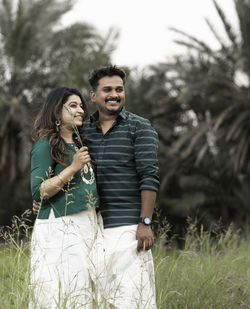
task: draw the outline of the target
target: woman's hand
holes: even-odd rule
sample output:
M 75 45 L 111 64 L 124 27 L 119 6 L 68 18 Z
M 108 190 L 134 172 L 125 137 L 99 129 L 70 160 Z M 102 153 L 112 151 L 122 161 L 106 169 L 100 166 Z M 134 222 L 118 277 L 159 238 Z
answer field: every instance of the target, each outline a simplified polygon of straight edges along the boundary
M 86 163 L 90 162 L 91 160 L 90 156 L 88 152 L 88 148 L 85 146 L 83 147 L 82 147 L 77 151 L 73 157 L 73 161 L 72 161 L 71 165 L 70 165 L 74 172 L 76 172 L 82 169 Z
M 46 180 L 42 182 L 41 187 L 41 195 L 43 199 L 48 199 L 58 193 L 68 182 L 73 177 L 75 173 L 83 168 L 85 164 L 91 161 L 90 155 L 89 155 L 87 147 L 81 147 L 75 154 L 73 157 L 73 160 L 71 164 L 58 174 L 53 177 Z

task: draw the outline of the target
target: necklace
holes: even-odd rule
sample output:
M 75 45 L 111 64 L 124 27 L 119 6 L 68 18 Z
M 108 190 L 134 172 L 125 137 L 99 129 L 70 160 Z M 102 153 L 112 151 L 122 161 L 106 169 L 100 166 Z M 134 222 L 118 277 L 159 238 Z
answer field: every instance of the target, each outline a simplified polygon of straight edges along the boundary
M 84 165 L 84 166 L 80 171 L 81 177 L 83 182 L 87 184 L 93 184 L 95 179 L 94 172 L 92 167 L 90 163 L 89 162 Z M 90 179 L 87 179 L 86 177 L 89 171 L 90 173 Z M 78 151 L 79 149 L 78 147 L 74 145 L 75 151 Z

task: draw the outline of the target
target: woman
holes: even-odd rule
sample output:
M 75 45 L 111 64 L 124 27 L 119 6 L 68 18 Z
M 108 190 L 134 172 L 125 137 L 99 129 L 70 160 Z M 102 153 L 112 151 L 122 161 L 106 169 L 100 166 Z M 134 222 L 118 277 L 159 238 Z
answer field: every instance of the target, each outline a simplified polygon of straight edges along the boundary
M 94 280 L 94 257 L 92 253 L 98 233 L 98 227 L 95 210 L 98 200 L 95 178 L 90 158 L 83 133 L 83 121 L 86 116 L 86 106 L 82 96 L 77 90 L 64 87 L 58 87 L 50 92 L 42 108 L 35 121 L 35 134 L 36 142 L 31 151 L 31 189 L 33 199 L 41 202 L 41 208 L 34 226 L 31 245 L 31 289 L 32 293 L 30 308 L 92 308 L 93 295 L 91 286 Z

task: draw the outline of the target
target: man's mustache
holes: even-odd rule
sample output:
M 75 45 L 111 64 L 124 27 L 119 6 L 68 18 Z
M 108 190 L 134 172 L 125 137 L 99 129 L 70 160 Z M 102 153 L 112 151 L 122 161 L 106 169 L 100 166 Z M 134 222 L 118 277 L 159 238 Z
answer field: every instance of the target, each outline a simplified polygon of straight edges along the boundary
M 105 101 L 106 102 L 111 101 L 115 101 L 119 103 L 121 100 L 119 97 L 108 97 L 110 98 L 106 98 Z

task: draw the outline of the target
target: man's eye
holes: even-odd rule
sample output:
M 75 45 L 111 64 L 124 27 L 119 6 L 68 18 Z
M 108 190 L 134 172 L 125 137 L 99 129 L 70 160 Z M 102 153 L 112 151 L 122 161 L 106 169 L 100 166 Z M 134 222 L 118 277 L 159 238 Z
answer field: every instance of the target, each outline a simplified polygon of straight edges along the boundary
M 122 92 L 123 90 L 123 88 L 117 88 L 116 92 L 117 91 L 118 92 Z

